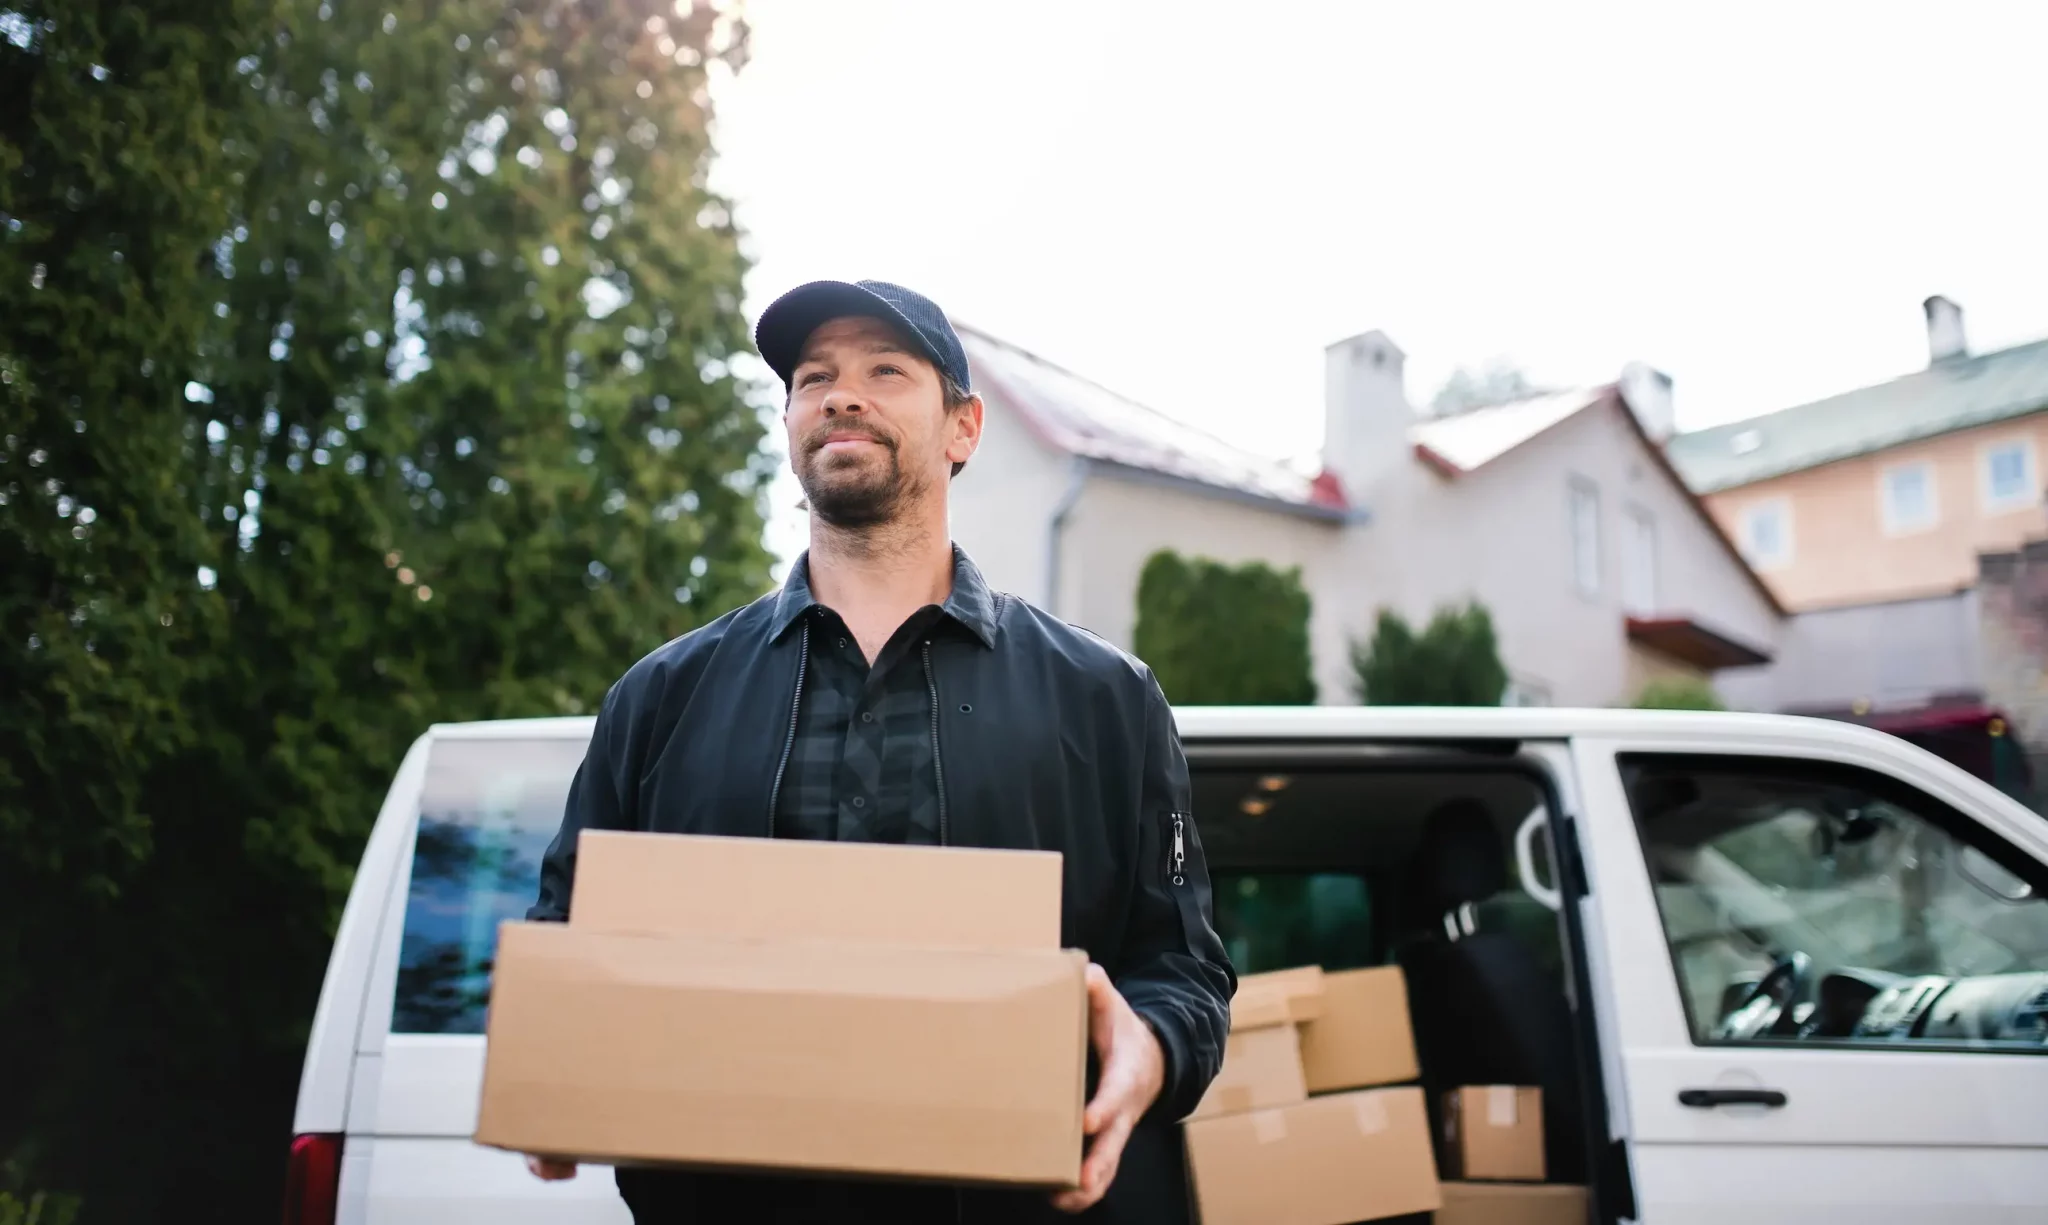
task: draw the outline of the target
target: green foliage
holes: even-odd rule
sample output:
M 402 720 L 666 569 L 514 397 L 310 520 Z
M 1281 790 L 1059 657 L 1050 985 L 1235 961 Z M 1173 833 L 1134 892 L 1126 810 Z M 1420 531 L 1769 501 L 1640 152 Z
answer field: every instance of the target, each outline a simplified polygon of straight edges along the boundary
M 0 1225 L 69 1225 L 77 1219 L 80 1209 L 77 1197 L 58 1196 L 39 1192 L 20 1197 L 0 1191 Z
M 1372 705 L 1447 706 L 1499 706 L 1509 679 L 1500 657 L 1490 613 L 1475 600 L 1460 608 L 1440 608 L 1419 636 L 1405 619 L 1390 610 L 1380 610 L 1370 643 L 1353 643 L 1352 657 L 1360 701 Z
M 1697 710 L 1716 711 L 1725 709 L 1724 704 L 1709 682 L 1702 678 L 1680 677 L 1662 677 L 1647 683 L 1633 704 L 1640 709 Z
M 1257 562 L 1234 567 L 1201 557 L 1190 560 L 1164 549 L 1149 558 L 1139 577 L 1134 652 L 1153 669 L 1168 699 L 1180 705 L 1266 705 L 1313 704 L 1316 695 L 1309 645 L 1310 602 L 1297 569 L 1279 571 Z
M 632 658 L 765 589 L 763 423 L 729 361 L 746 347 L 738 236 L 726 204 L 708 192 L 707 72 L 744 59 L 744 29 L 710 4 L 682 16 L 656 0 L 450 0 L 398 9 L 314 0 L 0 0 L 0 693 L 0 896 L 0 1034 L 23 1059 L 0 1098 L 0 1156 L 36 1151 L 35 1183 L 82 1188 L 89 1220 L 152 1221 L 199 1202 L 224 1220 L 273 1215 L 298 1061 L 340 901 L 383 790 L 407 744 L 433 720 L 587 712 Z

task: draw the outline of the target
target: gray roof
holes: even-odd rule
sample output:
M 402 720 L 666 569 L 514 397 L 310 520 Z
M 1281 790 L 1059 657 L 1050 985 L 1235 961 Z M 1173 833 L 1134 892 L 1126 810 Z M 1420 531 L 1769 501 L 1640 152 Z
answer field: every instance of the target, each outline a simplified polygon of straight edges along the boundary
M 1948 360 L 1892 381 L 1739 422 L 1677 436 L 1667 443 L 1668 456 L 1695 492 L 1710 493 L 1894 447 L 1912 441 L 2048 410 L 2048 339 L 1977 356 Z

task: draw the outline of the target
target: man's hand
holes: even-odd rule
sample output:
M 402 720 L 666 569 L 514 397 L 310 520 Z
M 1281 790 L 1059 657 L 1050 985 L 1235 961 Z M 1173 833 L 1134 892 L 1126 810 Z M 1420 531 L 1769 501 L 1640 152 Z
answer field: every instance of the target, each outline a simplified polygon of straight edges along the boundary
M 1150 1026 L 1134 1012 L 1100 966 L 1091 964 L 1087 971 L 1090 1039 L 1098 1057 L 1100 1067 L 1096 1094 L 1083 1111 L 1084 1134 L 1094 1137 L 1082 1166 L 1079 1188 L 1059 1192 L 1052 1201 L 1057 1210 L 1077 1214 L 1099 1202 L 1115 1178 L 1122 1153 L 1136 1123 L 1150 1108 L 1162 1089 L 1165 1071 L 1163 1052 Z
M 530 1155 L 526 1158 L 528 1168 L 533 1175 L 545 1181 L 560 1181 L 574 1178 L 579 1170 L 575 1162 Z

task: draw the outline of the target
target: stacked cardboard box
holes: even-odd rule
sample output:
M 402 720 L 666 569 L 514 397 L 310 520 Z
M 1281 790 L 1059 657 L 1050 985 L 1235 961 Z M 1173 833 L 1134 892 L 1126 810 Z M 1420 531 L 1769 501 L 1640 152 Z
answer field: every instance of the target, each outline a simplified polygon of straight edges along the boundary
M 1085 955 L 1059 947 L 1061 862 L 1052 854 L 584 831 L 580 839 L 570 923 L 504 923 L 500 932 L 476 1141 L 504 1149 L 599 1163 L 767 1169 L 1053 1188 L 1078 1182 L 1086 1063 Z
M 1436 1219 L 1438 1225 L 1578 1225 L 1587 1217 L 1587 1195 L 1584 1187 L 1547 1184 L 1541 1089 L 1527 1086 L 1463 1086 L 1444 1095 L 1441 1114 L 1443 1131 L 1441 1149 L 1444 1207 Z
M 1185 1126 L 1189 1156 L 1202 1225 L 1335 1225 L 1437 1210 L 1441 1203 L 1422 1091 L 1409 1085 L 1419 1074 L 1402 975 L 1393 966 L 1329 973 L 1308 967 L 1243 977 L 1232 1007 L 1232 1029 L 1221 1074 Z

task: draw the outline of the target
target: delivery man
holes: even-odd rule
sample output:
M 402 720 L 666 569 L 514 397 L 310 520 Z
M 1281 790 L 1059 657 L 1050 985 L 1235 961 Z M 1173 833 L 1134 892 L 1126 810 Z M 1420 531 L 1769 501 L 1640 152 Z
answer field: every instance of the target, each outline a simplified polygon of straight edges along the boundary
M 1210 882 L 1190 808 L 1190 780 L 1173 718 L 1157 681 L 1137 659 L 1011 595 L 993 591 L 948 534 L 948 485 L 976 450 L 985 418 L 959 338 L 935 303 L 891 283 L 819 281 L 795 288 L 768 306 L 755 329 L 756 348 L 788 388 L 784 418 L 792 466 L 807 499 L 810 543 L 781 589 L 663 646 L 638 662 L 608 691 L 543 869 L 534 920 L 567 918 L 579 831 L 587 828 L 1049 850 L 1063 854 L 1063 942 L 1086 951 L 1094 1084 L 1082 1121 L 1089 1140 L 1079 1187 L 1057 1195 L 740 1174 L 619 1168 L 616 1182 L 640 1225 L 794 1222 L 1022 1222 L 1081 1212 L 1093 1221 L 1182 1223 L 1191 1218 L 1178 1121 L 1193 1109 L 1219 1069 L 1236 977 L 1213 927 Z M 575 1167 L 533 1158 L 540 1178 L 571 1177 Z

